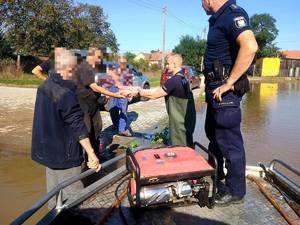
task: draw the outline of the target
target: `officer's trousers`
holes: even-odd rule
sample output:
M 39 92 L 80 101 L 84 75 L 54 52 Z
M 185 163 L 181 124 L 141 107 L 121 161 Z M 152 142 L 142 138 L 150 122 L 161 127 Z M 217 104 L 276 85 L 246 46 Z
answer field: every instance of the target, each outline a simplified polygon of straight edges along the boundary
M 240 102 L 241 98 L 230 92 L 223 95 L 222 102 L 219 103 L 212 99 L 212 92 L 216 87 L 212 84 L 206 91 L 208 99 L 205 127 L 206 135 L 210 142 L 209 145 L 209 150 L 216 156 L 218 164 L 218 179 L 219 181 L 225 178 L 225 183 L 227 191 L 231 193 L 234 196 L 241 197 L 245 195 L 246 191 L 245 169 L 246 163 L 245 156 L 245 152 L 243 144 L 243 140 L 240 128 L 241 118 Z M 227 171 L 226 176 L 224 172 L 224 161 Z

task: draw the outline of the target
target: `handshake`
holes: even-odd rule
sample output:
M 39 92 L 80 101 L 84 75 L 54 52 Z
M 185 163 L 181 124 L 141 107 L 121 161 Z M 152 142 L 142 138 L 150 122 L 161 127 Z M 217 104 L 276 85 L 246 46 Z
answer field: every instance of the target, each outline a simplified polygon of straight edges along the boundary
M 133 86 L 121 86 L 123 87 L 119 87 L 119 94 L 126 98 L 130 101 L 135 97 L 138 96 L 140 96 L 140 91 L 141 93 L 142 89 L 141 87 Z

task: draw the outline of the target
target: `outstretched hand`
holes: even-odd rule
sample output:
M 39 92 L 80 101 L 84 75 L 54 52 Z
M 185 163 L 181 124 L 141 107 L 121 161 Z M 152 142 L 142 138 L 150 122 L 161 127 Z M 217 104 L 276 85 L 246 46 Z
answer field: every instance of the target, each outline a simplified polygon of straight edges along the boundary
M 122 89 L 118 92 L 121 94 L 127 98 L 128 98 L 129 101 L 131 101 L 133 97 L 138 96 L 139 91 L 140 93 L 141 88 L 139 87 L 134 87 L 130 86 L 132 87 L 127 87 L 126 89 Z

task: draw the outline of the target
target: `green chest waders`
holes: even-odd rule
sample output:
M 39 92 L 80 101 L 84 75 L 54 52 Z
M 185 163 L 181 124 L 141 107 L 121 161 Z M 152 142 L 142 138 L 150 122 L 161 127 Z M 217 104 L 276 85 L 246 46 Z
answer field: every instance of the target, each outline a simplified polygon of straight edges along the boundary
M 195 128 L 196 118 L 196 114 L 194 100 L 192 92 L 189 87 L 188 81 L 187 80 L 186 90 L 188 94 L 188 99 L 179 98 L 174 96 L 166 96 L 166 106 L 169 118 L 169 124 L 170 134 L 172 145 L 182 145 L 192 147 L 193 143 L 193 133 Z M 182 75 L 184 80 L 186 78 Z

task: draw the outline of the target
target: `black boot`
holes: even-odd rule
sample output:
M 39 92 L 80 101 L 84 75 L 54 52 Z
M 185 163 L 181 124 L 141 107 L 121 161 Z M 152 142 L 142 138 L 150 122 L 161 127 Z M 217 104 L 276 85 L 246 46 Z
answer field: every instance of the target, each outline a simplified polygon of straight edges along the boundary
M 225 207 L 230 205 L 233 204 L 240 204 L 244 202 L 244 198 L 242 197 L 237 196 L 233 196 L 229 193 L 227 193 L 216 197 L 215 202 L 215 206 L 221 207 Z

